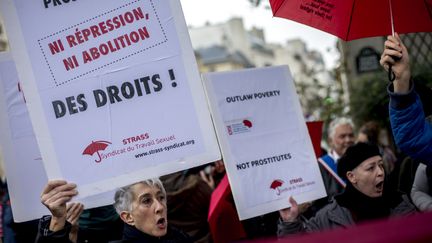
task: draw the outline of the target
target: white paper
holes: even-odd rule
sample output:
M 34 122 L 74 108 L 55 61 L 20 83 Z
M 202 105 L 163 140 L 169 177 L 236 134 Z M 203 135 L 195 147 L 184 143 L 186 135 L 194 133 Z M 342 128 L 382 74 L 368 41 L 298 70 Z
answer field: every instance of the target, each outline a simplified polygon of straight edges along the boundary
M 45 172 L 37 143 L 33 131 L 25 102 L 25 97 L 20 87 L 15 65 L 9 53 L 4 52 L 0 52 L 0 147 L 4 162 L 6 175 L 14 220 L 16 222 L 23 222 L 39 218 L 44 215 L 49 214 L 48 210 L 43 206 L 40 200 L 40 195 L 48 180 L 47 176 Z M 112 204 L 114 196 L 114 191 L 110 191 L 102 194 L 80 200 L 84 204 L 85 208 L 90 208 Z
M 92 195 L 147 178 L 158 176 L 217 160 L 220 155 L 190 41 L 179 2 L 174 0 L 157 1 L 151 0 L 117 1 L 113 0 L 75 1 L 59 4 L 52 2 L 46 5 L 40 1 L 3 0 L 1 6 L 12 51 L 27 100 L 27 105 L 45 166 L 48 178 L 63 178 L 77 183 L 81 198 Z
M 253 217 L 284 208 L 290 206 L 288 202 L 289 196 L 294 196 L 298 203 L 315 200 L 326 195 L 319 169 L 315 157 L 312 145 L 302 113 L 291 75 L 287 66 L 281 66 L 219 73 L 210 73 L 204 74 L 205 84 L 210 103 L 221 148 L 238 213 L 241 220 Z

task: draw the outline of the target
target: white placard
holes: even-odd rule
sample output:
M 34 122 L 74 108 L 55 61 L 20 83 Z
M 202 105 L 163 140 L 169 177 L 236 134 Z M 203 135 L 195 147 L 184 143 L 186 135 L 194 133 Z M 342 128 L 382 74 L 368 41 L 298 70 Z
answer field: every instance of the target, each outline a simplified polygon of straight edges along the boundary
M 81 198 L 92 195 L 147 178 L 159 176 L 217 160 L 220 155 L 188 33 L 179 1 L 175 0 L 136 0 L 122 1 L 108 0 L 78 1 L 45 1 L 1 0 L 1 9 L 14 58 L 26 97 L 30 115 L 45 166 L 48 178 L 63 178 L 77 183 Z
M 287 66 L 280 66 L 219 73 L 210 73 L 204 74 L 205 85 L 210 102 L 211 109 L 228 175 L 238 213 L 241 220 L 253 217 L 288 207 L 288 196 L 294 196 L 298 203 L 315 200 L 326 195 L 322 180 L 311 142 L 302 113 L 291 75 Z
M 44 215 L 49 214 L 48 210 L 40 203 L 40 195 L 48 180 L 47 176 L 45 172 L 39 150 L 25 103 L 25 98 L 20 86 L 15 65 L 9 53 L 4 52 L 0 52 L 0 147 L 3 158 L 14 220 L 16 222 L 23 222 L 39 218 Z M 111 191 L 80 200 L 86 208 L 90 208 L 112 204 L 114 196 L 114 191 Z

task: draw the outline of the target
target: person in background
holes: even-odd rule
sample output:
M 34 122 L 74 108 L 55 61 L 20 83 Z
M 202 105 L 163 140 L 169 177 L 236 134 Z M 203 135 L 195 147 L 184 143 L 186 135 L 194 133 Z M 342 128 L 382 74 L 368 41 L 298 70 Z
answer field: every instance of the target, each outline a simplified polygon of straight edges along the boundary
M 123 239 L 114 242 L 144 243 L 149 242 L 167 242 L 176 243 L 191 242 L 189 236 L 178 230 L 168 225 L 167 217 L 166 198 L 166 193 L 161 181 L 158 179 L 149 179 L 120 188 L 116 191 L 114 201 L 114 206 L 117 212 L 124 223 Z M 57 242 L 73 242 L 68 238 L 71 231 L 71 223 L 67 221 L 67 208 L 66 203 L 70 201 L 73 197 L 77 195 L 76 185 L 62 180 L 56 180 L 48 182 L 41 195 L 41 202 L 48 208 L 52 215 L 43 217 L 40 222 L 39 231 L 36 243 Z
M 0 239 L 5 243 L 16 243 L 16 233 L 14 229 L 14 225 L 11 205 L 9 193 L 7 183 L 3 160 L 0 153 Z
M 339 159 L 337 169 L 338 173 L 347 183 L 345 190 L 342 194 L 335 196 L 334 200 L 323 208 L 318 211 L 316 215 L 308 220 L 299 219 L 299 209 L 296 201 L 291 196 L 289 200 L 291 208 L 280 210 L 280 218 L 278 222 L 278 236 L 282 236 L 302 232 L 308 232 L 341 227 L 346 227 L 370 220 L 380 219 L 396 215 L 404 215 L 416 212 L 415 208 L 409 201 L 407 197 L 397 194 L 386 194 L 386 189 L 384 186 L 385 173 L 384 173 L 382 157 L 377 146 L 365 143 L 357 143 L 347 149 L 344 155 Z
M 203 172 L 206 165 L 193 168 L 160 177 L 164 184 L 167 196 L 167 214 L 170 220 L 170 224 L 188 234 L 193 242 L 202 243 L 211 241 L 211 237 L 209 225 L 207 221 L 211 196 L 214 184 L 211 174 L 204 177 L 200 175 Z
M 385 172 L 388 175 L 393 171 L 397 158 L 394 152 L 387 146 L 380 142 L 380 138 L 381 130 L 380 125 L 375 121 L 370 121 L 363 124 L 359 129 L 357 141 L 360 142 L 369 143 L 377 145 L 383 158 Z
M 103 206 L 84 210 L 80 216 L 78 223 L 79 225 L 77 242 L 92 243 L 106 243 L 110 241 L 117 240 L 121 239 L 123 230 L 123 223 L 116 211 L 112 205 Z
M 414 181 L 411 192 L 411 198 L 415 206 L 421 211 L 432 211 L 432 170 L 431 166 L 427 166 L 423 164 L 419 164 L 416 172 Z
M 337 175 L 337 161 L 345 152 L 347 148 L 355 143 L 354 128 L 352 120 L 348 118 L 342 117 L 341 118 L 337 118 L 330 122 L 328 129 L 328 142 L 330 146 L 330 149 L 328 153 L 318 159 L 319 165 L 325 188 L 326 188 L 327 196 L 328 197 L 314 201 L 309 209 L 305 210 L 305 217 L 311 217 L 321 208 L 327 204 L 332 197 L 342 192 L 346 183 Z
M 0 178 L 0 234 L 1 238 L 4 243 L 15 243 L 16 241 L 15 236 L 16 236 L 15 232 L 13 228 L 13 218 L 11 205 L 8 190 L 6 179 L 7 178 Z
M 390 101 L 389 110 L 391 126 L 396 144 L 402 151 L 413 159 L 417 159 L 422 163 L 432 165 L 432 125 L 426 121 L 419 96 L 414 89 L 414 83 L 411 77 L 411 74 L 408 51 L 397 33 L 393 36 L 388 36 L 384 44 L 384 50 L 381 56 L 380 63 L 387 72 L 392 65 L 392 71 L 395 76 L 395 80 L 389 84 L 387 91 L 390 97 Z

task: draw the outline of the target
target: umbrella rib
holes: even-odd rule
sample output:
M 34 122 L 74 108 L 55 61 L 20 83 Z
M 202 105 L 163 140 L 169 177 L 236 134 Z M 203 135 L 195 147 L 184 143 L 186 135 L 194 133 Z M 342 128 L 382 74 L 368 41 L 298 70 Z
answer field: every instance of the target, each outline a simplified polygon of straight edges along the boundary
M 427 4 L 427 0 L 423 0 L 424 4 L 425 4 L 425 8 L 427 9 L 431 19 L 432 19 L 432 6 L 429 6 L 428 2 Z
M 284 5 L 286 1 L 284 1 L 280 4 L 279 5 L 275 11 L 273 15 L 273 16 L 277 16 L 276 15 L 281 7 L 283 6 L 281 5 Z
M 353 3 L 351 11 L 349 23 L 345 38 L 345 41 L 348 41 L 348 37 L 349 35 L 352 22 L 353 15 L 354 9 L 356 2 L 355 0 L 353 2 Z

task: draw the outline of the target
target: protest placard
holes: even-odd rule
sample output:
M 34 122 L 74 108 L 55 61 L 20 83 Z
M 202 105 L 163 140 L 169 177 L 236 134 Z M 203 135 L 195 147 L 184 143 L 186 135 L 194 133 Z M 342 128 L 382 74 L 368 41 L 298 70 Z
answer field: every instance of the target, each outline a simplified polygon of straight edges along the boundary
M 208 73 L 204 75 L 205 84 L 222 152 L 238 214 L 241 220 L 253 217 L 284 208 L 289 207 L 288 198 L 292 196 L 300 203 L 317 199 L 326 195 L 320 172 L 295 89 L 291 75 L 287 66 L 280 66 L 218 73 Z
M 31 119 L 48 178 L 62 178 L 77 183 L 80 197 L 92 195 L 147 178 L 162 175 L 217 160 L 220 156 L 196 63 L 179 1 L 174 0 L 154 1 L 135 0 L 123 1 L 108 0 L 80 1 L 41 1 L 3 0 L 0 7 L 5 20 L 6 29 L 26 99 Z
M 44 207 L 40 201 L 40 195 L 48 180 L 42 161 L 36 140 L 25 103 L 25 98 L 21 89 L 14 63 L 9 52 L 0 52 L 0 154 L 3 158 L 14 220 L 16 222 L 23 222 L 39 218 L 44 215 L 49 214 L 48 210 Z M 111 204 L 113 203 L 114 194 L 113 190 L 97 195 L 80 200 L 86 208 L 91 208 Z

